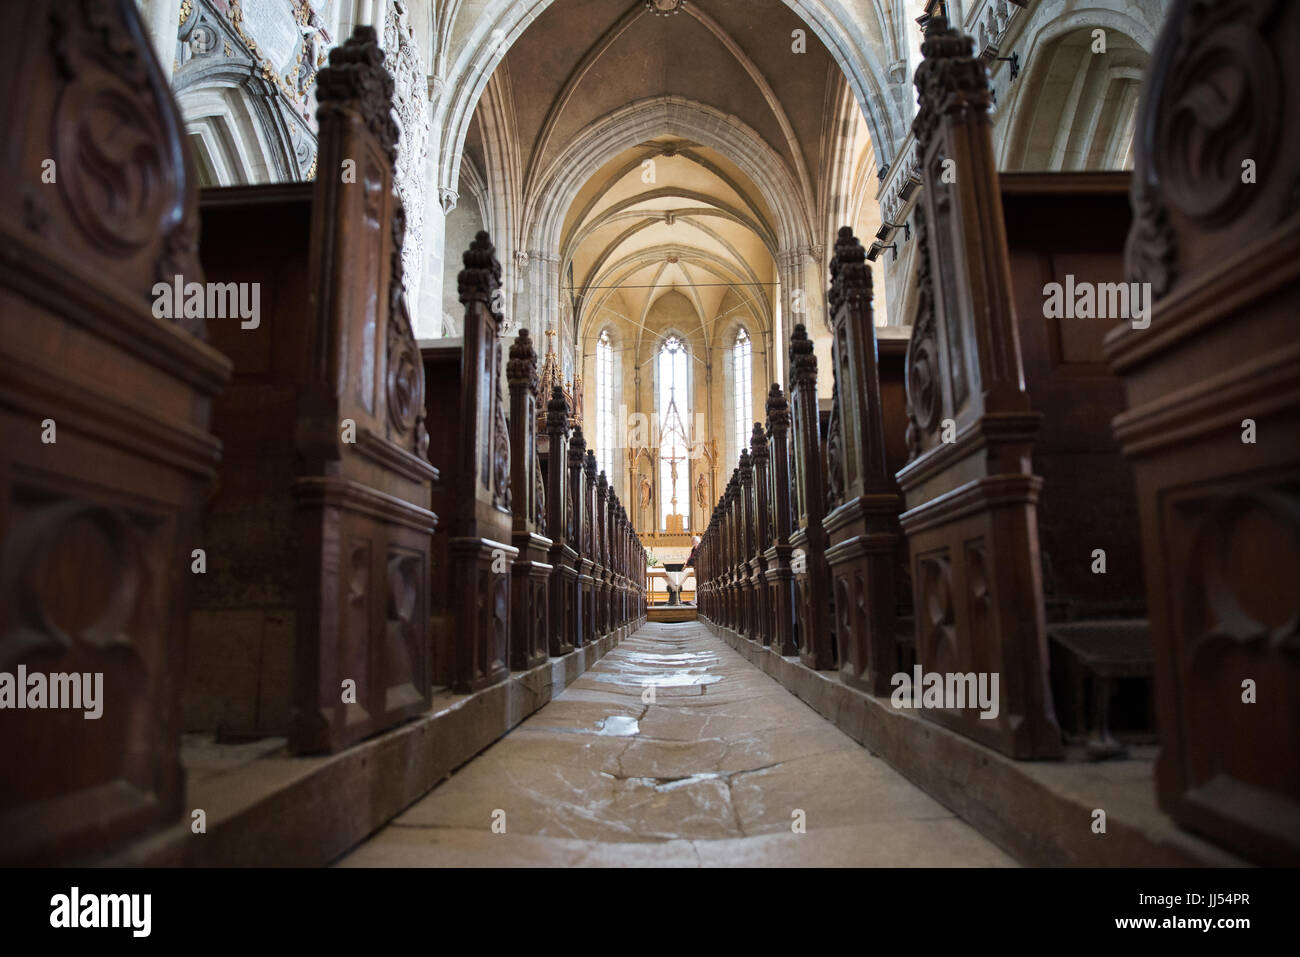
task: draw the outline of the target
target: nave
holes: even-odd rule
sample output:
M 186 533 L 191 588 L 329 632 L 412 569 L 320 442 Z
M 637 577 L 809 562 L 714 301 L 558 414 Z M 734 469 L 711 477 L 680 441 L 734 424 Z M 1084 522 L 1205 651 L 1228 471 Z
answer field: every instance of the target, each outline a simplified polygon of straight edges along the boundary
M 648 623 L 507 736 L 489 748 L 339 862 L 344 867 L 575 866 L 882 866 L 886 867 L 1013 866 L 1012 858 L 697 623 Z
M 915 57 L 899 59 L 892 93 L 915 107 L 870 136 L 828 49 L 801 60 L 800 81 L 731 96 L 741 75 L 721 77 L 706 103 L 683 100 L 716 40 L 747 79 L 793 77 L 784 28 L 752 39 L 739 0 L 613 10 L 603 38 L 576 37 L 572 74 L 548 56 L 580 0 L 552 4 L 489 86 L 454 91 L 466 124 L 484 92 L 465 179 L 483 163 L 477 219 L 441 176 L 431 258 L 413 226 L 420 203 L 406 188 L 414 133 L 391 59 L 393 40 L 368 22 L 314 59 L 314 157 L 289 181 L 246 182 L 198 175 L 203 155 L 165 49 L 150 50 L 133 0 L 32 0 L 0 47 L 11 66 L 0 122 L 14 142 L 0 166 L 0 863 L 305 867 L 426 849 L 485 864 L 524 840 L 577 843 L 518 862 L 900 863 L 879 830 L 916 835 L 897 850 L 930 861 L 931 810 L 1025 865 L 1189 866 L 1300 863 L 1300 6 L 1253 0 L 1250 26 L 1203 15 L 1202 4 L 1174 3 L 1144 75 L 1132 171 L 1005 162 L 1015 73 L 977 12 L 929 2 Z M 645 629 L 657 575 L 685 575 L 700 624 Z M 647 44 L 668 57 L 652 99 L 618 104 Z M 243 30 L 241 16 L 200 2 L 182 28 Z M 417 271 L 443 291 L 441 336 L 416 307 Z M 1078 81 L 1112 68 L 1135 96 L 1139 75 L 1123 45 Z M 550 77 L 554 96 L 526 97 L 535 65 Z M 495 165 L 532 142 L 530 172 Z M 1107 154 L 1127 154 L 1124 123 L 1105 135 Z M 824 102 L 823 122 L 804 128 L 809 103 Z

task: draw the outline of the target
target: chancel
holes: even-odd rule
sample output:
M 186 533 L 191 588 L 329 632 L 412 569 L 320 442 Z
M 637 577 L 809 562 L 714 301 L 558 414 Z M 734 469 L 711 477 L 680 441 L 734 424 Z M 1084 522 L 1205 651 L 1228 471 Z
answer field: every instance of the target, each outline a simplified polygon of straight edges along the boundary
M 0 839 L 3 864 L 140 866 L 1170 866 L 1300 864 L 1300 344 L 1293 307 L 1300 290 L 1300 3 L 1028 0 L 30 0 L 4 10 L 0 246 L 0 764 Z M 150 927 L 150 900 L 79 892 L 69 881 L 55 926 Z

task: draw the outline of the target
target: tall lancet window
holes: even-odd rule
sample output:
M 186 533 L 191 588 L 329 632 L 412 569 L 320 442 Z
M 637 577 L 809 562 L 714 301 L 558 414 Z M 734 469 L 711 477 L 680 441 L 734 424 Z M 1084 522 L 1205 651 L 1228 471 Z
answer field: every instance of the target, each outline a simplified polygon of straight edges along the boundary
M 743 327 L 738 331 L 733 347 L 734 416 L 735 422 L 736 452 L 738 457 L 740 450 L 747 447 L 750 430 L 750 417 L 753 403 L 752 392 L 752 344 L 748 332 Z
M 614 411 L 613 348 L 607 328 L 601 332 L 596 344 L 596 391 L 597 409 L 596 454 L 599 467 L 611 481 L 615 478 L 613 452 L 615 441 Z
M 675 335 L 669 335 L 662 344 L 658 358 L 658 389 L 657 404 L 660 428 L 659 433 L 659 505 L 661 530 L 682 533 L 686 527 L 685 517 L 689 509 L 689 438 L 686 425 L 690 415 L 688 387 L 688 356 L 685 343 Z

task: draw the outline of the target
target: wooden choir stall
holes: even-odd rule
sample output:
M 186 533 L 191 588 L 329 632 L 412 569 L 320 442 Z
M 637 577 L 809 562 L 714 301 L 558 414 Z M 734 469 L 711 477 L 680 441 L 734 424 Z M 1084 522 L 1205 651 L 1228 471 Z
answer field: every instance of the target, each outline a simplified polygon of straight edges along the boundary
M 537 355 L 526 328 L 508 343 L 493 305 L 502 272 L 486 232 L 467 249 L 459 282 L 466 338 L 418 347 L 401 281 L 404 214 L 392 185 L 397 144 L 390 78 L 373 28 L 361 26 L 318 73 L 319 161 L 315 182 L 197 191 L 179 114 L 131 3 L 116 4 L 93 28 L 71 5 L 37 1 L 14 13 L 20 21 L 0 44 L 31 90 L 0 105 L 15 148 L 6 152 L 0 235 L 0 319 L 9 331 L 0 347 L 0 419 L 4 422 L 0 670 L 104 673 L 103 721 L 86 721 L 81 712 L 27 711 L 6 725 L 0 749 L 13 767 L 35 752 L 58 760 L 57 772 L 9 776 L 0 792 L 0 862 L 71 863 L 101 860 L 163 830 L 188 834 L 181 732 L 223 742 L 265 741 L 289 755 L 340 752 L 414 719 L 430 719 L 434 699 L 474 695 L 607 636 L 624 637 L 645 621 L 645 551 L 579 432 L 569 436 L 563 396 L 538 397 Z M 120 168 L 90 168 L 95 90 L 129 107 L 135 150 Z M 159 313 L 157 287 L 199 290 L 200 309 Z M 105 204 L 96 183 L 118 190 L 140 187 L 127 212 Z M 230 312 L 203 312 L 204 281 L 229 293 Z M 39 156 L 59 162 L 57 186 L 41 184 Z
M 916 80 L 920 107 L 914 123 L 923 186 L 914 215 L 918 297 L 903 368 L 876 341 L 864 249 L 847 227 L 838 233 L 827 299 L 834 381 L 828 429 L 819 423 L 811 326 L 796 325 L 789 339 L 790 396 L 773 383 L 766 410 L 715 508 L 697 553 L 700 616 L 714 631 L 755 644 L 889 704 L 893 677 L 912 659 L 922 674 L 997 674 L 1000 700 L 996 718 L 945 701 L 918 714 L 1013 759 L 1097 759 L 1125 755 L 1110 726 L 1118 714 L 1132 730 L 1160 734 L 1155 779 L 1159 805 L 1179 822 L 1252 861 L 1300 862 L 1300 674 L 1294 652 L 1300 556 L 1296 477 L 1300 472 L 1300 361 L 1294 323 L 1300 217 L 1294 194 L 1300 138 L 1283 135 L 1285 104 L 1300 102 L 1300 66 L 1282 51 L 1300 36 L 1300 10 L 1249 27 L 1249 44 L 1226 23 L 1195 19 L 1181 3 L 1162 34 L 1139 117 L 1137 169 L 1128 173 L 998 174 L 993 157 L 987 72 L 966 37 L 936 16 L 929 21 Z M 1237 165 L 1172 121 L 1189 91 L 1207 86 L 1195 64 L 1218 43 L 1243 72 L 1248 47 L 1287 78 L 1244 117 L 1245 157 L 1270 152 L 1269 172 L 1244 185 Z M 1095 289 L 1093 305 L 1064 311 L 1050 303 L 1052 292 Z M 906 442 L 905 462 L 890 451 Z

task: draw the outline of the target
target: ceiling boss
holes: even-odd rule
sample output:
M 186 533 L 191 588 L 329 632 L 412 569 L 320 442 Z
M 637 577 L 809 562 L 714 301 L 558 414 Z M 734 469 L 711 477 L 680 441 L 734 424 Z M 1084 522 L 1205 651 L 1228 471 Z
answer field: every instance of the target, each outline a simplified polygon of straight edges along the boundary
M 686 0 L 645 0 L 646 6 L 649 10 L 657 16 L 669 16 L 680 12 L 686 6 Z

